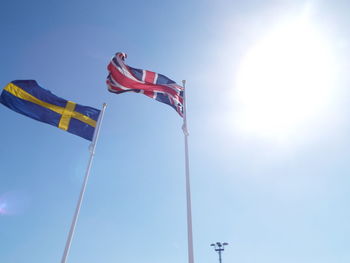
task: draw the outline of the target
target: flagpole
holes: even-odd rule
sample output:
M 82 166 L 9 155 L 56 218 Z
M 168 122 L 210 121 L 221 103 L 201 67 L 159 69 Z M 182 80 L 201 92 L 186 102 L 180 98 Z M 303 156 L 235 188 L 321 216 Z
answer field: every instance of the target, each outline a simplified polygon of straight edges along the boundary
M 189 165 L 188 141 L 189 131 L 188 133 L 187 124 L 187 113 L 186 94 L 185 83 L 186 85 L 186 80 L 182 80 L 183 88 L 184 88 L 183 95 L 184 102 L 183 103 L 183 122 L 182 129 L 184 134 L 185 154 L 185 160 L 186 182 L 186 190 L 187 212 L 187 224 L 188 246 L 188 262 L 190 263 L 194 263 L 193 246 L 192 224 L 191 200 L 190 180 Z
M 68 254 L 70 249 L 72 240 L 74 233 L 79 214 L 83 199 L 87 184 L 89 176 L 90 176 L 90 171 L 92 166 L 92 162 L 94 157 L 96 144 L 99 136 L 100 129 L 104 114 L 107 105 L 108 104 L 104 103 L 100 114 L 97 123 L 92 142 L 89 147 L 90 155 L 88 165 L 86 171 L 85 176 L 77 204 L 73 219 L 71 225 L 69 233 L 62 258 L 61 263 L 66 263 Z

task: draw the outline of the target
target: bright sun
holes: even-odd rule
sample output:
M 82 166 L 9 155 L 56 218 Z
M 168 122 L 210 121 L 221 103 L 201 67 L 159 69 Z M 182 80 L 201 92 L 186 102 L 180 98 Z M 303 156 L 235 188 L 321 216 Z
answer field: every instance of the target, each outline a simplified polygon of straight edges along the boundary
M 236 87 L 234 95 L 237 115 L 235 117 L 236 125 L 242 131 L 260 136 L 283 139 L 295 134 L 307 126 L 311 122 L 320 117 L 329 106 L 332 96 L 332 83 L 334 76 L 333 60 L 327 42 L 311 23 L 307 17 L 303 16 L 294 22 L 280 26 L 251 49 L 243 60 L 238 71 Z

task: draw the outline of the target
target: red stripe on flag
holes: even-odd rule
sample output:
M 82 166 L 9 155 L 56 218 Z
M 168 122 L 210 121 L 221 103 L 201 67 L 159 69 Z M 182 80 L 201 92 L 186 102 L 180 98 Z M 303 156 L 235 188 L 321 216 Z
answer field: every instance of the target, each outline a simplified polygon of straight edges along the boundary
M 155 76 L 156 76 L 155 72 L 153 72 L 145 70 L 144 73 L 145 71 L 145 81 L 146 83 L 150 83 L 154 84 Z
M 144 91 L 144 95 L 145 95 L 151 98 L 154 98 L 154 94 L 156 93 L 149 91 Z

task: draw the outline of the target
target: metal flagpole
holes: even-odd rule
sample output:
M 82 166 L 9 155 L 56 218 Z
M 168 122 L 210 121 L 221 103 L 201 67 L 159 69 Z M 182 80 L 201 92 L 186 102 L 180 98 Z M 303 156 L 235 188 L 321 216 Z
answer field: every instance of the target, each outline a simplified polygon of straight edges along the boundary
M 79 198 L 74 215 L 71 225 L 69 233 L 62 258 L 61 263 L 66 263 L 67 258 L 70 248 L 75 229 L 79 214 L 84 195 L 86 188 L 92 165 L 93 157 L 94 159 L 95 149 L 100 130 L 100 128 L 104 114 L 107 105 L 108 104 L 104 103 L 100 114 L 97 123 L 92 142 L 89 147 L 90 155 L 89 162 L 86 171 L 85 176 L 81 190 Z
M 188 262 L 190 263 L 194 263 L 193 246 L 192 224 L 191 200 L 190 182 L 189 167 L 189 162 L 188 143 L 188 139 L 189 133 L 187 127 L 187 115 L 186 94 L 186 90 L 185 88 L 186 80 L 182 80 L 183 88 L 184 88 L 183 95 L 184 100 L 183 105 L 183 124 L 182 129 L 184 134 L 185 152 L 185 158 L 186 180 L 186 190 L 187 212 L 187 223 L 188 245 Z

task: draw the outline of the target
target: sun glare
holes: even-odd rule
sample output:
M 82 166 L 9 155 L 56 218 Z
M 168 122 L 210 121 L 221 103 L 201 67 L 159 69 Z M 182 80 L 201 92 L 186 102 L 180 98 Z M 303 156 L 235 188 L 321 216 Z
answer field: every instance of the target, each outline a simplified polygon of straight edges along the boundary
M 294 22 L 281 26 L 269 34 L 250 50 L 242 61 L 238 72 L 235 92 L 234 96 L 237 116 L 235 116 L 236 126 L 243 132 L 265 137 L 284 139 L 299 132 L 314 120 L 320 117 L 330 104 L 332 96 L 333 63 L 331 53 L 327 42 L 306 17 L 302 17 Z

